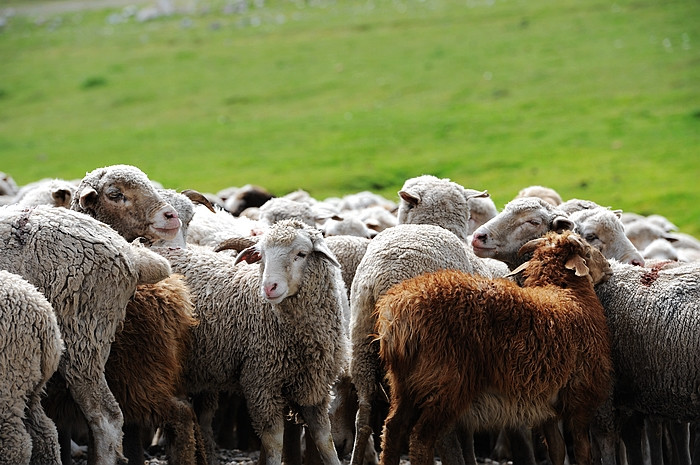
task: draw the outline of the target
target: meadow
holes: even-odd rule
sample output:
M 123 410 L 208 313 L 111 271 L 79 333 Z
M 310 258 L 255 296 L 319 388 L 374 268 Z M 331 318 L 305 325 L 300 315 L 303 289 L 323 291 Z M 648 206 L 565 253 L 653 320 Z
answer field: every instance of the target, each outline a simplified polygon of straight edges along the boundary
M 684 231 L 700 237 L 700 3 L 696 0 L 559 0 L 176 0 L 174 13 L 139 22 L 137 14 L 157 2 L 99 8 L 96 0 L 81 0 L 92 7 L 80 8 L 80 0 L 1 0 L 0 15 L 0 170 L 12 175 L 20 185 L 45 177 L 79 178 L 95 167 L 118 163 L 135 164 L 166 187 L 213 192 L 232 185 L 258 184 L 279 195 L 302 188 L 319 199 L 368 190 L 393 198 L 405 179 L 425 173 L 449 178 L 469 188 L 488 189 L 500 208 L 526 185 L 539 184 L 557 189 L 564 198 L 584 198 L 627 211 L 664 214 Z

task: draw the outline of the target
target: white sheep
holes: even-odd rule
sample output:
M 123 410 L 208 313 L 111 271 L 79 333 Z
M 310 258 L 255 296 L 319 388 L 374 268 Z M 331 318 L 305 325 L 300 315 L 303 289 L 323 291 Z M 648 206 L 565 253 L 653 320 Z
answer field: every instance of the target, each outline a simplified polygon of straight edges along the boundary
M 439 179 L 433 176 L 425 175 L 407 180 L 399 193 L 401 199 L 398 216 L 400 224 L 379 233 L 370 243 L 356 271 L 350 293 L 351 322 L 350 335 L 353 348 L 350 373 L 358 395 L 358 408 L 355 425 L 356 434 L 352 457 L 352 465 L 361 465 L 367 454 L 367 443 L 371 441 L 373 417 L 378 409 L 381 374 L 377 353 L 377 344 L 372 342 L 375 320 L 374 309 L 377 299 L 394 284 L 423 273 L 445 269 L 459 269 L 488 276 L 504 275 L 508 269 L 497 262 L 488 262 L 475 256 L 464 241 L 468 238 L 470 217 L 469 202 L 473 196 L 482 197 L 484 193 L 467 189 L 447 179 Z
M 548 187 L 537 185 L 531 185 L 520 190 L 515 198 L 536 197 L 545 201 L 554 206 L 562 205 L 563 201 L 559 193 L 555 190 Z
M 72 197 L 76 189 L 75 183 L 61 179 L 44 179 L 33 183 L 27 184 L 21 188 L 15 197 L 14 202 L 26 207 L 40 205 L 47 205 L 68 208 L 71 203 Z
M 53 309 L 47 300 L 34 286 L 18 275 L 0 269 L 0 370 L 2 374 L 0 381 L 0 465 L 18 465 L 36 463 L 56 465 L 60 463 L 57 431 L 54 425 L 44 412 L 40 400 L 45 384 L 57 369 L 63 349 L 63 343 Z
M 339 264 L 328 248 L 320 232 L 295 220 L 284 220 L 271 226 L 256 244 L 240 252 L 235 262 L 226 256 L 204 247 L 191 246 L 186 249 L 162 249 L 161 253 L 169 259 L 174 270 L 185 275 L 195 297 L 200 324 L 193 332 L 193 343 L 184 376 L 190 393 L 216 394 L 220 391 L 239 391 L 245 397 L 254 427 L 261 439 L 268 465 L 279 464 L 281 460 L 284 417 L 290 407 L 303 418 L 325 464 L 339 464 L 332 440 L 328 415 L 330 388 L 347 364 L 348 342 L 344 327 L 343 307 L 347 305 L 346 292 L 340 275 Z M 200 413 L 203 434 L 210 435 L 214 403 Z M 233 264 L 242 261 L 258 261 L 259 265 Z
M 70 392 L 86 418 L 92 436 L 92 450 L 96 452 L 95 462 L 99 465 L 113 465 L 121 455 L 121 444 L 123 416 L 105 380 L 104 368 L 114 336 L 124 317 L 127 304 L 139 283 L 155 283 L 170 275 L 170 268 L 166 260 L 145 248 L 128 243 L 111 228 L 83 214 L 61 208 L 41 206 L 27 209 L 17 206 L 4 206 L 0 211 L 0 268 L 19 274 L 38 288 L 47 298 L 54 308 L 66 349 L 59 365 L 59 373 L 65 379 Z

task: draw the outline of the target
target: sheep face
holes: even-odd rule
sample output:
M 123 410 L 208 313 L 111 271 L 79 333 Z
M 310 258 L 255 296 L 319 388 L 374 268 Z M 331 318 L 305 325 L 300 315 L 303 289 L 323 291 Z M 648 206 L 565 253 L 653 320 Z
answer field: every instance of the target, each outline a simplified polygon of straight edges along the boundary
M 579 277 L 587 277 L 591 285 L 596 285 L 607 280 L 612 274 L 611 266 L 603 254 L 595 247 L 584 241 L 580 235 L 569 231 L 564 231 L 563 235 L 552 231 L 543 237 L 532 240 L 522 246 L 517 254 L 522 255 L 533 252 L 533 259 L 531 263 L 535 263 L 538 269 L 530 269 L 527 263 L 522 266 L 525 270 L 525 285 L 528 286 L 528 277 L 532 276 L 535 281 L 539 282 L 539 275 L 543 273 L 543 268 L 556 268 L 563 265 L 566 269 L 571 270 Z M 557 282 L 553 278 L 551 282 Z
M 258 243 L 241 251 L 236 259 L 236 263 L 243 260 L 249 263 L 260 261 L 260 290 L 262 298 L 273 304 L 278 304 L 288 297 L 295 295 L 304 284 L 307 267 L 315 255 L 319 255 L 336 266 L 341 267 L 327 246 L 321 234 L 318 230 L 308 227 L 298 220 L 283 220 L 273 225 L 267 233 L 263 235 Z
M 484 258 L 491 258 L 503 261 L 512 269 L 522 262 L 518 255 L 518 249 L 528 241 L 541 236 L 550 231 L 572 230 L 575 224 L 562 212 L 539 198 L 518 198 L 508 203 L 502 212 L 477 229 L 473 234 L 472 245 L 475 255 Z
M 136 167 L 125 165 L 116 165 L 98 169 L 87 174 L 80 184 L 71 205 L 72 209 L 85 213 L 111 226 L 129 241 L 141 237 L 150 243 L 157 241 L 171 241 L 176 237 L 182 224 L 175 209 L 160 196 L 146 175 Z
M 640 266 L 644 266 L 644 260 L 642 256 L 625 234 L 623 225 L 615 212 L 602 207 L 587 209 L 570 214 L 570 219 L 576 224 L 575 231 L 579 234 L 590 244 L 599 250 L 607 259 L 614 259 L 623 263 Z

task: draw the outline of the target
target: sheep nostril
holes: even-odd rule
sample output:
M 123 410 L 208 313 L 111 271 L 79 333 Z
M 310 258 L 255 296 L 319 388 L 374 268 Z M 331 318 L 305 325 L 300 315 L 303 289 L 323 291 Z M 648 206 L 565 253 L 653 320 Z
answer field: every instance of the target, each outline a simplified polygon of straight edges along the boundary
M 174 219 L 179 217 L 177 212 L 174 210 L 170 210 L 172 211 L 166 211 L 164 214 L 165 218 L 168 219 Z
M 631 261 L 631 264 L 634 266 L 638 266 L 643 267 L 644 265 L 644 261 L 640 261 L 640 260 L 635 259 Z

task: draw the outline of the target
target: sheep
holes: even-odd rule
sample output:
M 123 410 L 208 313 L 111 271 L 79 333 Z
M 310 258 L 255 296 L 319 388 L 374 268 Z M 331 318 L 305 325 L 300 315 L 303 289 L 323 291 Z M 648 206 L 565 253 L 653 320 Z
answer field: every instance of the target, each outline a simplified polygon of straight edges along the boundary
M 371 441 L 373 426 L 381 403 L 379 398 L 381 374 L 376 347 L 371 338 L 374 330 L 374 306 L 377 299 L 393 285 L 403 280 L 427 272 L 447 268 L 454 268 L 490 276 L 505 274 L 508 270 L 496 261 L 490 263 L 476 257 L 465 242 L 469 236 L 470 200 L 473 196 L 480 197 L 488 194 L 467 189 L 447 179 L 440 179 L 426 174 L 406 181 L 399 194 L 400 200 L 397 226 L 384 230 L 372 239 L 357 269 L 350 291 L 350 306 L 351 312 L 350 335 L 353 349 L 350 369 L 353 383 L 357 391 L 358 407 L 355 424 L 356 433 L 352 456 L 352 465 L 360 465 L 365 460 L 367 443 Z
M 279 464 L 281 460 L 284 414 L 287 407 L 297 411 L 305 421 L 324 463 L 337 465 L 339 461 L 333 445 L 328 417 L 329 389 L 347 364 L 349 347 L 343 324 L 343 308 L 348 305 L 338 263 L 319 231 L 296 220 L 283 220 L 271 226 L 256 244 L 241 251 L 234 261 L 205 247 L 192 246 L 185 249 L 161 249 L 161 253 L 169 259 L 174 270 L 184 275 L 194 294 L 200 323 L 193 331 L 193 350 L 189 352 L 184 377 L 190 394 L 208 394 L 210 405 L 205 405 L 199 417 L 203 433 L 211 441 L 211 421 L 216 403 L 211 396 L 220 391 L 241 392 L 246 400 L 254 428 L 260 437 L 268 465 Z M 254 262 L 259 260 L 261 265 L 237 264 L 242 261 Z
M 69 181 L 58 179 L 45 179 L 29 184 L 22 187 L 15 197 L 14 202 L 26 207 L 40 205 L 49 205 L 57 207 L 69 207 L 76 188 L 75 184 Z
M 66 348 L 59 366 L 59 373 L 64 378 L 72 396 L 86 418 L 92 437 L 91 450 L 96 454 L 93 463 L 113 465 L 121 456 L 121 444 L 123 416 L 105 380 L 104 368 L 115 333 L 123 321 L 128 301 L 135 292 L 137 284 L 153 284 L 169 276 L 171 269 L 166 260 L 143 247 L 128 243 L 111 228 L 83 214 L 62 208 L 42 206 L 26 209 L 19 206 L 4 206 L 0 211 L 0 268 L 21 275 L 39 289 L 53 306 Z
M 473 234 L 471 244 L 475 254 L 479 257 L 496 259 L 504 262 L 512 270 L 522 263 L 522 257 L 518 256 L 518 249 L 528 241 L 541 236 L 550 231 L 572 230 L 574 225 L 565 212 L 539 198 L 531 197 L 524 197 L 511 200 L 498 215 L 476 229 Z
M 600 252 L 586 243 L 576 234 L 567 231 L 562 234 L 550 233 L 523 246 L 520 252 L 533 251 L 533 258 L 522 267 L 523 288 L 508 279 L 491 279 L 454 270 L 437 271 L 407 280 L 393 287 L 378 300 L 376 330 L 380 359 L 385 363 L 391 399 L 390 411 L 384 424 L 381 465 L 398 464 L 403 437 L 410 431 L 410 462 L 416 465 L 433 464 L 433 449 L 439 436 L 460 420 L 476 427 L 495 427 L 545 424 L 552 463 L 564 464 L 564 445 L 555 420 L 562 417 L 572 428 L 576 453 L 579 463 L 591 464 L 588 428 L 595 409 L 609 396 L 612 378 L 609 340 L 604 311 L 592 287 L 609 276 L 610 266 Z
M 53 309 L 44 296 L 34 286 L 18 275 L 0 269 L 0 365 L 3 375 L 0 379 L 0 464 L 15 465 L 38 463 L 58 465 L 60 460 L 56 427 L 46 415 L 40 403 L 40 396 L 47 381 L 57 369 L 63 349 L 63 342 Z
M 398 211 L 398 224 L 438 224 L 453 232 L 465 242 L 469 241 L 467 237 L 481 224 L 496 215 L 497 211 L 487 193 L 464 188 L 446 178 L 440 179 L 431 175 L 424 175 L 406 180 L 399 193 L 400 201 Z M 479 203 L 478 212 L 486 212 L 478 217 L 470 217 L 471 207 L 476 199 L 487 198 L 487 204 Z M 432 206 L 430 208 L 415 208 L 421 203 Z
M 537 185 L 533 185 L 524 188 L 519 191 L 515 198 L 534 197 L 540 198 L 545 201 L 554 206 L 560 206 L 563 202 L 562 198 L 556 190 L 548 187 Z
M 19 189 L 15 181 L 12 176 L 4 172 L 0 172 L 0 205 L 6 205 L 14 203 L 14 198 L 17 193 Z
M 237 217 L 245 210 L 252 207 L 260 207 L 275 196 L 261 186 L 247 184 L 235 190 L 228 196 L 224 202 L 224 208 L 234 216 Z
M 624 226 L 619 218 L 619 211 L 614 211 L 604 207 L 598 206 L 581 210 L 570 214 L 569 219 L 575 223 L 574 231 L 581 235 L 586 241 L 596 248 L 607 258 L 638 266 L 644 266 L 644 258 L 627 237 L 624 231 Z
M 71 209 L 88 215 L 112 226 L 129 242 L 141 237 L 146 244 L 151 244 L 156 241 L 171 241 L 178 235 L 182 223 L 176 210 L 163 199 L 146 175 L 138 168 L 128 165 L 114 165 L 107 167 L 99 168 L 87 173 L 81 181 L 71 202 Z
M 203 462 L 204 447 L 192 407 L 182 400 L 185 394 L 181 378 L 182 368 L 192 328 L 196 323 L 189 290 L 180 277 L 174 276 L 149 286 L 140 286 L 127 308 L 123 331 L 119 332 L 106 366 L 106 377 L 125 416 L 125 432 L 124 441 L 130 461 L 142 461 L 141 430 L 163 425 L 168 439 L 168 456 L 179 463 Z M 204 209 L 214 210 L 209 201 L 196 191 L 188 190 L 180 194 L 170 189 L 153 189 L 146 175 L 137 168 L 124 165 L 115 165 L 98 169 L 102 184 L 95 183 L 93 172 L 87 175 L 90 187 L 81 190 L 83 196 L 95 189 L 104 189 L 91 194 L 90 212 L 127 237 L 136 237 L 146 228 L 133 220 L 149 216 L 138 209 L 151 208 L 144 198 L 161 207 L 157 215 L 171 215 L 180 225 L 179 232 L 151 236 L 152 246 L 185 246 L 187 231 L 195 210 L 192 198 Z M 116 185 L 127 201 L 113 202 L 105 191 L 114 190 Z M 68 421 L 63 427 L 71 427 Z M 153 343 L 154 337 L 160 343 Z
M 241 216 L 235 217 L 223 210 L 217 208 L 213 212 L 202 206 L 197 205 L 195 209 L 195 213 L 187 231 L 187 244 L 200 245 L 214 247 L 222 242 L 231 238 L 245 238 L 262 234 L 269 225 Z
M 260 221 L 268 225 L 271 225 L 283 219 L 296 218 L 308 225 L 312 227 L 316 226 L 317 216 L 311 205 L 284 197 L 278 197 L 270 200 L 260 207 Z
M 611 261 L 613 274 L 607 282 L 596 287 L 596 293 L 605 310 L 612 341 L 612 356 L 615 374 L 615 383 L 612 406 L 601 417 L 610 424 L 615 424 L 610 419 L 622 414 L 620 421 L 634 414 L 677 421 L 696 422 L 700 419 L 700 401 L 697 394 L 700 375 L 700 317 L 700 263 L 657 262 L 650 267 L 637 267 Z M 641 463 L 641 441 L 638 435 L 632 434 L 623 422 L 623 432 L 630 463 Z M 600 429 L 593 437 L 599 439 L 603 448 L 601 454 L 604 458 L 613 456 L 617 432 L 610 426 Z

